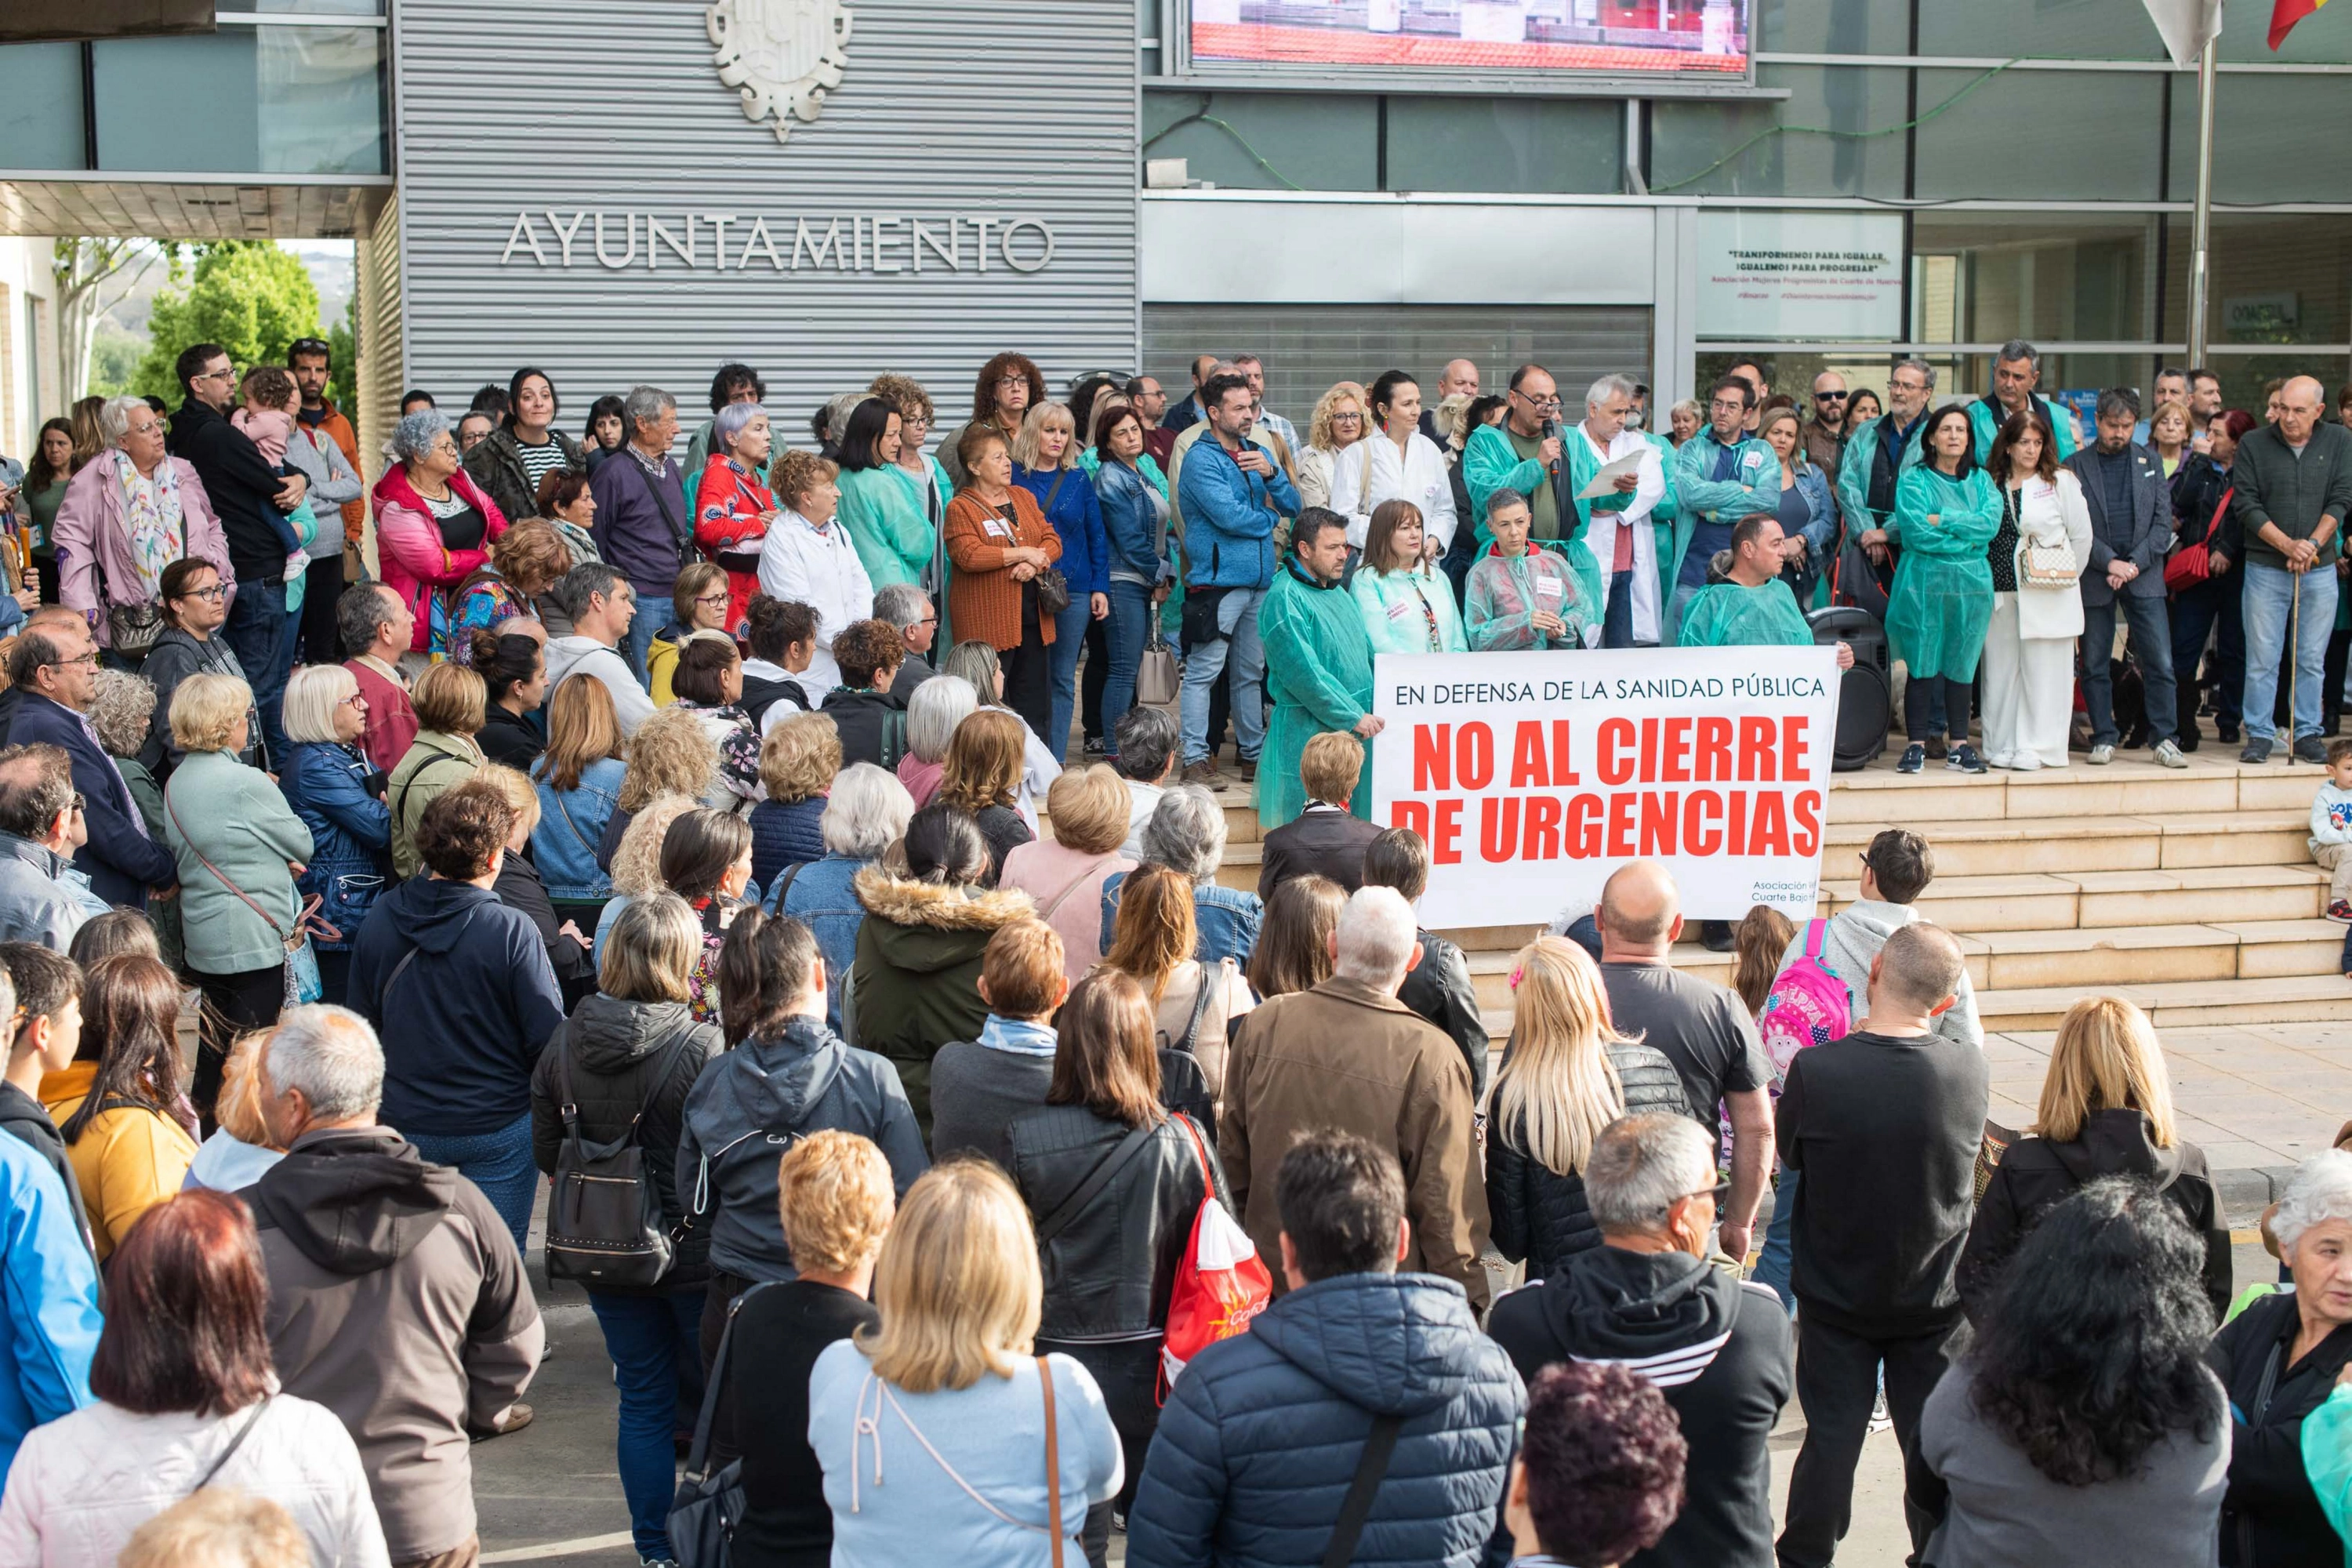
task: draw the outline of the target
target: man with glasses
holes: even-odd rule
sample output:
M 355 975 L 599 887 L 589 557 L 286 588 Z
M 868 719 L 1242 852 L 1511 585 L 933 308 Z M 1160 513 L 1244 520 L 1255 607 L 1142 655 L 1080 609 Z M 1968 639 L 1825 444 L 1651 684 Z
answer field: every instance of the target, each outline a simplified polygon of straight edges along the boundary
M 929 655 L 938 632 L 939 616 L 932 601 L 919 584 L 906 583 L 885 585 L 874 593 L 872 617 L 887 622 L 898 629 L 908 654 L 892 683 L 890 694 L 903 703 L 910 699 L 914 689 L 938 672 Z
M 1167 395 L 1156 377 L 1142 375 L 1128 381 L 1122 389 L 1124 395 L 1134 405 L 1144 430 L 1145 449 L 1165 472 L 1178 432 L 1163 424 L 1168 409 Z
M 1822 469 L 1834 486 L 1846 445 L 1847 428 L 1846 422 L 1850 395 L 1843 376 L 1832 370 L 1817 375 L 1811 386 L 1812 410 L 1802 425 L 1801 438 L 1807 459 Z
M 1780 489 L 1779 457 L 1767 443 L 1747 433 L 1755 409 L 1755 388 L 1748 379 L 1736 374 L 1720 377 L 1709 391 L 1709 423 L 1677 452 L 1675 485 L 1680 516 L 1676 530 L 1678 543 L 1667 589 L 1668 607 L 1660 640 L 1670 645 L 1678 639 L 1682 608 L 1706 584 L 1708 566 L 1717 552 L 1730 548 L 1732 529 L 1743 517 L 1776 510 Z
M 1858 538 L 1881 574 L 1881 595 L 1892 571 L 1885 528 L 1894 510 L 1895 491 L 1901 474 L 1926 460 L 1917 437 L 1935 388 L 1937 373 L 1925 360 L 1912 357 L 1897 361 L 1889 374 L 1886 412 L 1849 430 L 1845 460 L 1842 461 L 1836 485 L 1836 498 L 1845 528 Z
M 1548 547 L 1563 539 L 1563 518 L 1571 535 L 1577 523 L 1559 424 L 1562 403 L 1553 376 L 1540 364 L 1528 363 L 1516 368 L 1508 381 L 1504 421 L 1472 431 L 1463 451 L 1462 472 L 1477 525 L 1476 543 L 1483 552 L 1493 541 L 1485 525 L 1488 497 L 1496 489 L 1508 489 L 1528 497 L 1531 511 L 1530 541 Z
M 1903 1450 L 1914 1453 L 1923 1404 L 1950 1364 L 1963 1317 L 1955 1272 L 1972 1219 L 1975 1167 L 1990 1100 L 1985 1053 L 1938 1035 L 1934 1021 L 1953 1005 L 1966 963 L 1957 939 L 1933 924 L 1913 923 L 1890 933 L 1868 973 L 1868 1013 L 1845 1037 L 1801 1050 L 1790 1063 L 1778 1110 L 1778 1148 L 1785 1168 L 1801 1177 L 1793 1197 L 1793 1291 L 1798 1303 L 1797 1391 L 1809 1424 L 1792 1474 L 1777 1561 L 1789 1568 L 1827 1568 L 1850 1521 L 1853 1475 L 1870 1425 L 1883 1366 L 1886 1406 Z M 1917 1549 L 1927 1516 L 1907 1509 Z
M 87 839 L 73 855 L 75 868 L 88 877 L 93 893 L 110 905 L 144 910 L 150 890 L 163 894 L 177 887 L 176 859 L 170 848 L 149 837 L 146 826 L 112 757 L 106 752 L 86 714 L 96 694 L 98 650 L 85 626 L 67 621 L 20 635 L 6 664 L 10 686 L 25 693 L 11 726 L 10 742 L 19 746 L 49 745 L 61 749 L 69 760 L 75 788 L 84 799 Z
M 1588 556 L 1592 576 L 1605 596 L 1601 606 L 1601 647 L 1614 648 L 1655 645 L 1660 641 L 1661 608 L 1666 584 L 1688 544 L 1689 526 L 1678 525 L 1662 539 L 1654 510 L 1667 494 L 1664 464 L 1652 442 L 1630 425 L 1633 384 L 1629 377 L 1614 374 L 1596 379 L 1584 396 L 1584 416 L 1568 435 L 1565 495 L 1584 526 L 1568 553 Z M 1580 498 L 1605 465 L 1635 458 L 1636 471 L 1617 478 L 1613 491 L 1590 500 Z M 1661 544 L 1666 552 L 1662 571 Z
M 167 450 L 193 466 L 221 525 L 236 588 L 224 634 L 252 689 L 268 754 L 278 758 L 289 752 L 280 719 L 280 701 L 295 658 L 299 618 L 287 611 L 287 559 L 305 550 L 286 515 L 305 499 L 309 481 L 299 473 L 281 479 L 252 441 L 227 421 L 237 397 L 238 378 L 226 347 L 201 342 L 180 354 L 175 370 L 187 396 L 171 421 Z

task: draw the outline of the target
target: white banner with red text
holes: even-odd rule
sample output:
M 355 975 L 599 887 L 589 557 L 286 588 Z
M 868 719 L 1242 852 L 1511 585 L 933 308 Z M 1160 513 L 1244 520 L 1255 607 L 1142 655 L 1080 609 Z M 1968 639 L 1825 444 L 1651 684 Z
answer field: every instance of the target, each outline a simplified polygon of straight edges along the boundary
M 1373 821 L 1418 830 L 1429 843 L 1433 866 L 1420 921 L 1432 929 L 1549 922 L 1565 910 L 1595 905 L 1608 874 L 1636 857 L 1664 861 L 1678 883 L 1685 918 L 1738 920 L 1760 902 L 1803 921 L 1815 911 L 1840 678 L 1832 647 L 1734 647 L 1377 656 L 1373 710 L 1386 724 L 1371 748 Z

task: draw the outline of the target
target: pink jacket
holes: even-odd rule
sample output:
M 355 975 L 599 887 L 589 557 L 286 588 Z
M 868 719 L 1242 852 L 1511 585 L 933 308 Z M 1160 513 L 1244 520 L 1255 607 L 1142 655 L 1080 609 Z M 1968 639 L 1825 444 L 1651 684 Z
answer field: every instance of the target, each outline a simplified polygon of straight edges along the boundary
M 89 619 L 97 643 L 109 647 L 111 634 L 100 599 L 100 567 L 102 563 L 108 605 L 133 605 L 144 602 L 135 560 L 124 525 L 125 501 L 121 486 L 115 481 L 115 454 L 110 450 L 90 460 L 71 479 L 55 517 L 53 539 L 60 576 L 60 600 Z M 201 558 L 215 566 L 224 585 L 234 587 L 235 580 L 220 524 L 195 469 L 183 458 L 166 458 L 177 478 L 184 534 L 182 557 Z
M 453 587 L 488 561 L 486 549 L 450 551 L 442 542 L 438 523 L 407 479 L 404 466 L 389 466 L 371 491 L 383 581 L 406 602 L 415 620 L 411 649 L 423 653 L 431 647 L 430 596 L 436 588 Z M 453 491 L 486 519 L 485 542 L 499 537 L 509 526 L 501 512 L 461 468 L 447 481 Z

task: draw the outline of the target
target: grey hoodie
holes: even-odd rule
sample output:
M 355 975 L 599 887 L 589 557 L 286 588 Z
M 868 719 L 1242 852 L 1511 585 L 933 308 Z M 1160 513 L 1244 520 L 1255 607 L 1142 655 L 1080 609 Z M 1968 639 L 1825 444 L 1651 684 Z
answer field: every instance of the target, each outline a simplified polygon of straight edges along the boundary
M 631 736 L 656 710 L 647 692 L 624 658 L 613 647 L 594 638 L 576 633 L 550 638 L 545 650 L 546 675 L 550 692 L 572 673 L 586 674 L 605 686 L 614 700 L 624 736 Z
M 1850 993 L 1853 1026 L 1858 1028 L 1868 1011 L 1867 994 L 1870 969 L 1889 935 L 1897 929 L 1922 920 L 1915 907 L 1874 900 L 1860 900 L 1829 919 L 1822 944 L 1822 962 L 1845 984 Z M 1935 1021 L 1935 1033 L 1952 1042 L 1982 1048 L 1983 1037 L 1971 983 L 1963 969 L 1954 1005 Z M 1804 952 L 1808 923 L 1800 923 L 1793 940 L 1780 962 L 1782 972 Z

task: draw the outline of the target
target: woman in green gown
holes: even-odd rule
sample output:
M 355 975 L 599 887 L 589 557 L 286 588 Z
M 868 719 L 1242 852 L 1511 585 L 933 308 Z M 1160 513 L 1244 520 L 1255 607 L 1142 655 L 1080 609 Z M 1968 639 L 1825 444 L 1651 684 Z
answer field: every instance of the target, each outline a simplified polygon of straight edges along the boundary
M 1970 691 L 1992 614 L 1994 589 L 1986 551 L 2000 522 L 2001 504 L 1995 487 L 1975 461 L 1967 410 L 1949 404 L 1930 415 L 1919 433 L 1926 461 L 1902 474 L 1886 534 L 1901 552 L 1889 596 L 1886 625 L 1894 653 L 1907 665 L 1905 714 L 1907 745 L 1896 771 L 1915 774 L 1924 767 L 1934 696 L 1941 691 L 1948 744 L 1946 766 L 1952 771 L 1984 773 L 1988 766 L 1967 740 Z

